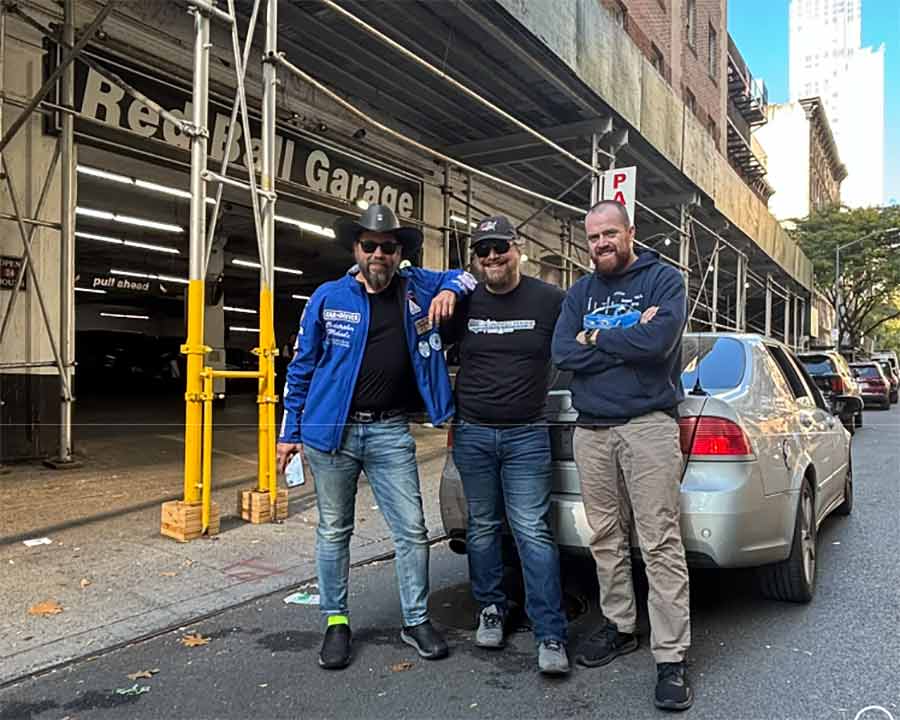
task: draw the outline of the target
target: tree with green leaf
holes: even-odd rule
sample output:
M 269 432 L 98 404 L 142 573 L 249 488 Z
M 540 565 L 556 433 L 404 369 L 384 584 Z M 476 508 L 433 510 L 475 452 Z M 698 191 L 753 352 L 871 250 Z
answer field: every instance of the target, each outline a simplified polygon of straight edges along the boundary
M 813 264 L 815 284 L 831 304 L 835 307 L 835 250 L 840 246 L 859 241 L 841 251 L 840 291 L 841 295 L 841 336 L 838 347 L 858 347 L 862 340 L 893 320 L 900 317 L 900 207 L 851 209 L 835 207 L 815 212 L 805 219 L 793 221 L 794 227 L 791 233 Z

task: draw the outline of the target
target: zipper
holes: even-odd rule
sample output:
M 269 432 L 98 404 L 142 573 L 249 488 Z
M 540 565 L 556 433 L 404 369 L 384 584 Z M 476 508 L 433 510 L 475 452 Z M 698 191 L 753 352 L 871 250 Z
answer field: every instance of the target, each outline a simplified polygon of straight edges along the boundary
M 346 423 L 349 412 L 349 408 L 352 402 L 352 393 L 356 383 L 365 351 L 365 344 L 363 343 L 362 351 L 358 353 L 358 357 L 356 362 L 351 381 L 348 386 L 348 392 L 345 393 L 346 399 L 340 419 L 341 423 L 335 425 L 337 437 L 334 438 L 333 444 L 336 448 L 332 451 L 335 455 L 340 447 L 340 442 Z M 364 331 L 364 340 L 367 339 L 370 319 L 369 302 L 366 295 L 362 293 L 362 323 Z M 355 278 L 351 278 L 351 282 L 358 287 L 352 288 L 351 292 L 364 293 L 365 289 Z

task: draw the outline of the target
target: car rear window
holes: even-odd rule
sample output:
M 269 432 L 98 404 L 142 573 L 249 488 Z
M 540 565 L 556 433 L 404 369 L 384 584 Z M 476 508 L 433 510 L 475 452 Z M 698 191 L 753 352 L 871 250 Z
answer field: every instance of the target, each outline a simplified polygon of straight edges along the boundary
M 685 390 L 689 391 L 699 383 L 700 387 L 707 392 L 712 392 L 732 389 L 740 385 L 745 372 L 745 351 L 742 343 L 732 338 L 724 337 L 688 337 L 684 338 L 682 349 L 682 382 Z
M 806 355 L 799 358 L 807 370 L 811 375 L 834 374 L 836 371 L 830 358 L 824 355 Z
M 860 366 L 853 366 L 853 370 L 855 377 L 859 378 L 876 379 L 880 379 L 881 375 L 878 369 L 873 365 L 864 365 Z

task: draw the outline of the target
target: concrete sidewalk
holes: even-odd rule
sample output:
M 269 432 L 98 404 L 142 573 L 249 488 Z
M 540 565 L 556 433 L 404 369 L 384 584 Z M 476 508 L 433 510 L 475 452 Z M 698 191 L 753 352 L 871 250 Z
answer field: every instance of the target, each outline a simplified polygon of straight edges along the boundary
M 159 535 L 160 502 L 180 496 L 182 447 L 178 430 L 104 431 L 81 442 L 88 456 L 83 468 L 62 472 L 31 466 L 15 468 L 0 479 L 0 504 L 3 520 L 0 541 L 0 604 L 7 609 L 0 621 L 0 684 L 179 625 L 280 589 L 287 591 L 315 578 L 314 539 L 317 516 L 311 484 L 290 490 L 289 518 L 282 524 L 250 525 L 235 517 L 237 490 L 255 486 L 255 434 L 245 426 L 222 424 L 216 432 L 214 482 L 214 499 L 221 505 L 221 535 L 182 544 Z M 444 459 L 446 431 L 415 427 L 427 525 L 433 538 L 442 535 L 438 501 L 438 483 Z M 350 548 L 354 564 L 392 552 L 390 534 L 366 482 L 361 481 L 357 501 L 357 529 Z M 63 607 L 59 614 L 37 616 L 28 613 L 28 609 L 49 599 Z M 50 544 L 25 546 L 24 539 L 49 538 Z

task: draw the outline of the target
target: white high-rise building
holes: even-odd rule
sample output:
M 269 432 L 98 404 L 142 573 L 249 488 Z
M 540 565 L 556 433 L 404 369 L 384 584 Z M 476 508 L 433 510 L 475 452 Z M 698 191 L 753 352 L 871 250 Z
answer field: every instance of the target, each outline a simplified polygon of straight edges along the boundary
M 861 47 L 861 0 L 790 0 L 790 37 L 789 80 L 791 101 L 814 97 L 821 98 L 842 159 L 849 173 L 841 188 L 841 202 L 849 207 L 864 207 L 884 204 L 884 45 L 877 49 Z

